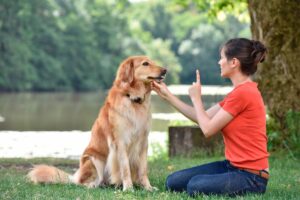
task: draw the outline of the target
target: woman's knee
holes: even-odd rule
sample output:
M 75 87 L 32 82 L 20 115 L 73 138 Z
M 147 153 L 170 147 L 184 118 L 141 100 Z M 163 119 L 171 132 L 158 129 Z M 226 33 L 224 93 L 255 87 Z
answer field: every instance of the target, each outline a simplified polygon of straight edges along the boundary
M 198 194 L 204 193 L 204 194 L 208 192 L 206 187 L 205 180 L 201 179 L 200 180 L 198 176 L 197 178 L 193 178 L 188 182 L 187 187 L 187 194 L 188 192 L 189 196 L 193 196 L 192 197 L 197 195 Z
M 184 189 L 182 185 L 182 180 L 179 178 L 181 177 L 179 173 L 180 172 L 176 172 L 172 174 L 171 174 L 167 177 L 165 185 L 166 185 L 166 189 L 172 191 L 182 191 Z
M 170 174 L 166 179 L 166 181 L 165 185 L 167 190 L 173 190 L 174 186 L 176 185 L 176 181 L 174 177 L 174 174 Z

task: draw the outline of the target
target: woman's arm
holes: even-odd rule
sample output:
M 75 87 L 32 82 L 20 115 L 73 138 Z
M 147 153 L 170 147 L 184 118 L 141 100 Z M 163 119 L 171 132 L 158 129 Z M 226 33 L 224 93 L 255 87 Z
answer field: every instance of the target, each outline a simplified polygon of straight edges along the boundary
M 197 122 L 201 129 L 205 137 L 210 137 L 217 133 L 218 132 L 230 122 L 233 118 L 233 116 L 226 111 L 220 107 L 220 108 L 214 116 L 210 118 L 208 114 L 205 112 L 201 98 L 197 98 L 199 99 L 192 99 L 193 104 L 196 110 Z
M 195 110 L 197 119 L 197 123 L 198 123 L 205 137 L 209 137 L 213 135 L 219 131 L 227 124 L 233 119 L 233 116 L 223 109 L 218 105 L 219 107 L 218 109 L 216 108 L 211 112 L 215 114 L 212 117 L 208 115 L 206 111 L 204 109 L 203 103 L 201 97 L 201 90 L 200 75 L 198 69 L 196 72 L 196 83 L 192 83 L 194 84 L 189 88 L 189 94 L 193 103 Z
M 152 85 L 152 89 L 160 96 L 164 99 L 168 101 L 171 105 L 185 116 L 196 123 L 198 123 L 197 116 L 195 110 L 195 108 L 187 104 L 182 101 L 177 97 L 170 92 L 164 82 L 160 83 L 153 82 Z M 207 110 L 206 112 L 209 117 L 210 118 L 214 116 L 220 109 L 221 107 L 217 104 Z
M 219 104 L 215 104 L 215 105 L 211 107 L 207 110 L 206 111 L 207 114 L 209 118 L 211 118 L 215 116 L 217 112 L 221 109 L 221 106 Z

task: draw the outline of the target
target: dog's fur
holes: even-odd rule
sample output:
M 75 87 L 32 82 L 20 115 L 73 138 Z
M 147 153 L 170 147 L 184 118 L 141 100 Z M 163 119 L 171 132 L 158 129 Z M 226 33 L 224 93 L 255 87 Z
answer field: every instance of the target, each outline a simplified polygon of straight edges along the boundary
M 95 187 L 107 184 L 112 184 L 117 186 L 122 185 L 124 190 L 132 189 L 134 183 L 140 184 L 147 190 L 152 190 L 153 188 L 150 184 L 147 174 L 147 165 L 148 135 L 150 127 L 151 114 L 150 111 L 150 97 L 151 89 L 150 82 L 163 79 L 166 73 L 166 69 L 158 66 L 146 56 L 133 56 L 128 58 L 120 64 L 115 81 L 101 110 L 92 128 L 91 139 L 80 160 L 80 167 L 73 176 L 66 173 L 52 166 L 42 165 L 35 166 L 33 170 L 28 173 L 29 179 L 35 183 L 69 183 L 81 184 L 90 187 Z

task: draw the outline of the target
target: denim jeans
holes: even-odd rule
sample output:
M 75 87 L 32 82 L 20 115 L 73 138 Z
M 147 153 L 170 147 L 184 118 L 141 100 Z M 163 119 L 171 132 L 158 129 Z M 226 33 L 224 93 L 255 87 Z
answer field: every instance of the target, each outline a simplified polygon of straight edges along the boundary
M 205 194 L 207 195 L 212 194 L 234 196 L 239 195 L 243 195 L 247 193 L 265 193 L 268 180 L 259 176 L 243 170 L 238 169 L 231 165 L 229 161 L 225 160 L 223 161 L 219 161 L 206 164 L 178 171 L 173 173 L 168 176 L 166 182 L 166 186 L 167 190 L 179 192 L 187 192 L 190 196 L 194 196 L 198 194 Z

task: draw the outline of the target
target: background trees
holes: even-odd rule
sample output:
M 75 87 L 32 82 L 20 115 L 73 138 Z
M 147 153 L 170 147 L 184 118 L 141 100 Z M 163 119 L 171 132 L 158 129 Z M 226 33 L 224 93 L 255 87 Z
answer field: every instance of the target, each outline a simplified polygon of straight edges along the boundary
M 127 22 L 122 16 L 114 4 L 109 4 L 104 1 L 82 1 L 42 0 L 24 1 L 19 0 L 15 1 L 1 1 L 0 8 L 1 12 L 0 23 L 1 52 L 0 75 L 0 90 L 13 91 L 31 90 L 36 91 L 75 90 L 90 90 L 102 87 L 106 88 L 110 86 L 117 67 L 121 60 L 128 56 L 122 51 L 128 47 L 124 42 L 124 38 L 130 38 L 131 34 L 128 29 Z
M 99 88 L 110 88 L 119 64 L 123 59 L 130 55 L 145 54 L 155 60 L 160 64 L 169 68 L 166 83 L 190 83 L 194 78 L 194 70 L 199 67 L 204 75 L 203 84 L 226 84 L 225 80 L 219 79 L 218 56 L 218 48 L 227 38 L 243 34 L 250 36 L 249 22 L 241 22 L 232 16 L 221 20 L 208 21 L 205 12 L 197 10 L 195 6 L 186 8 L 173 4 L 168 1 L 158 1 L 154 0 L 147 2 L 131 3 L 125 0 L 121 1 L 93 0 L 89 1 L 81 0 L 76 1 L 54 0 L 8 1 L 0 0 L 0 91 L 50 91 L 73 90 L 78 91 L 95 90 Z
M 134 9 L 134 19 L 139 19 L 133 22 L 129 22 L 138 24 L 144 32 L 148 32 L 154 40 L 159 38 L 170 43 L 170 49 L 175 55 L 183 70 L 179 73 L 176 71 L 180 79 L 180 83 L 189 84 L 194 78 L 196 69 L 200 67 L 203 77 L 202 84 L 226 84 L 226 80 L 220 78 L 219 73 L 219 67 L 217 63 L 219 58 L 219 48 L 223 42 L 232 37 L 241 36 L 250 37 L 249 25 L 249 21 L 245 20 L 238 20 L 235 16 L 228 14 L 226 17 L 224 13 L 223 18 L 208 19 L 206 11 L 198 10 L 196 6 L 194 5 L 184 7 L 173 4 L 167 1 L 153 1 L 146 6 L 142 3 L 131 5 Z

